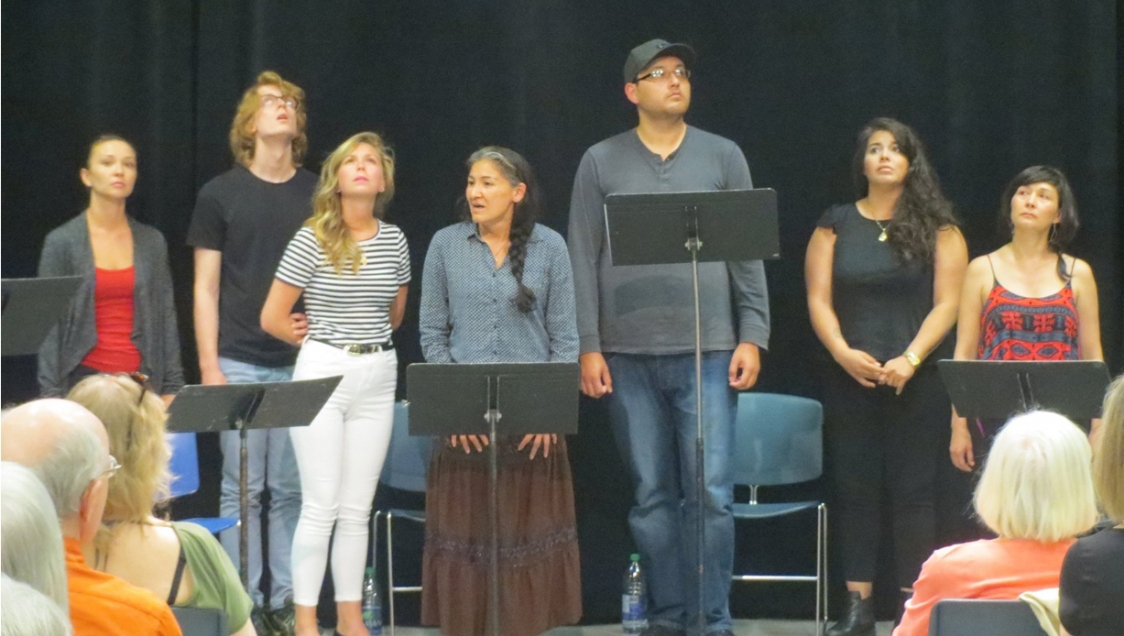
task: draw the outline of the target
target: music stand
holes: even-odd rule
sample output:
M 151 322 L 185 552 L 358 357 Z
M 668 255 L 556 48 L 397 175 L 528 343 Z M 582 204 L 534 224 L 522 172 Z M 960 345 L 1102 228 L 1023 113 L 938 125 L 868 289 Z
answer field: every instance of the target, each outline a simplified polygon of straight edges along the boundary
M 240 440 L 239 459 L 239 561 L 242 585 L 248 590 L 248 552 L 247 543 L 248 517 L 247 430 L 254 429 L 286 428 L 309 425 L 329 398 L 343 376 L 298 381 L 217 385 L 187 385 L 179 391 L 168 410 L 167 430 L 171 432 L 220 432 L 234 430 L 238 431 Z
M 24 279 L 3 279 L 0 283 L 2 294 L 2 325 L 0 333 L 0 356 L 35 355 L 51 329 L 55 327 L 84 280 L 82 276 L 63 277 L 30 278 Z
M 513 435 L 533 433 L 544 434 L 573 434 L 577 432 L 580 367 L 578 363 L 490 363 L 486 364 L 411 364 L 407 370 L 410 436 L 429 435 L 447 437 L 454 435 L 485 434 L 489 437 L 490 512 L 491 524 L 491 596 L 492 634 L 500 634 L 498 549 L 497 434 Z
M 704 584 L 704 443 L 701 368 L 702 355 L 698 263 L 776 259 L 780 257 L 776 191 L 770 189 L 651 194 L 613 194 L 605 198 L 605 219 L 610 261 L 613 266 L 691 263 L 695 314 L 695 358 L 697 426 L 696 453 L 698 597 L 698 619 L 700 634 L 705 630 L 706 617 L 703 610 Z
M 944 384 L 959 416 L 971 418 L 1007 419 L 1014 414 L 1040 408 L 1055 411 L 1074 421 L 1088 421 L 1100 416 L 1105 390 L 1111 379 L 1106 364 L 1100 361 L 1012 361 L 940 360 L 937 364 Z

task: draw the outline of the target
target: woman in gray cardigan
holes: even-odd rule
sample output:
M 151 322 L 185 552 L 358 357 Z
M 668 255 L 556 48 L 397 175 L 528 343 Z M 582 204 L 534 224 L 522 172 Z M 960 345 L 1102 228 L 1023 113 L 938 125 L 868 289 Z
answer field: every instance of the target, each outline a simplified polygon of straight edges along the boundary
M 132 145 L 120 137 L 105 135 L 94 141 L 80 176 L 91 194 L 87 210 L 47 234 L 37 273 L 41 277 L 82 275 L 85 279 L 71 305 L 44 342 L 39 353 L 38 378 L 43 396 L 62 396 L 82 377 L 95 373 L 141 373 L 147 376 L 152 387 L 168 403 L 183 384 L 173 293 L 166 242 L 158 230 L 127 217 L 124 205 L 135 184 L 137 175 L 136 153 Z

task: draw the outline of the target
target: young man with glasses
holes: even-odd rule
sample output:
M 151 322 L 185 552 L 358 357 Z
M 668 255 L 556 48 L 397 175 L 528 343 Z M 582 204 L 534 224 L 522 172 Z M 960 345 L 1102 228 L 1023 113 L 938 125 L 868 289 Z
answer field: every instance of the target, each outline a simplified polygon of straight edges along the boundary
M 0 460 L 20 464 L 30 469 L 45 486 L 57 513 L 65 551 L 69 612 L 75 635 L 123 636 L 137 634 L 157 636 L 179 636 L 181 631 L 167 603 L 146 590 L 88 566 L 83 551 L 93 550 L 93 540 L 101 526 L 110 480 L 121 466 L 109 452 L 108 435 L 102 422 L 86 408 L 74 402 L 54 398 L 31 401 L 6 413 L 0 424 Z
M 705 448 L 705 552 L 704 599 L 697 600 L 695 452 L 696 427 L 695 322 L 692 298 L 692 270 L 690 264 L 612 267 L 609 258 L 603 208 L 605 197 L 614 193 L 653 193 L 747 189 L 753 187 L 747 163 L 736 143 L 687 125 L 684 118 L 691 102 L 691 70 L 696 56 L 689 46 L 655 39 L 633 48 L 624 66 L 625 96 L 637 107 L 639 126 L 591 146 L 581 161 L 574 184 L 569 225 L 569 247 L 575 280 L 583 392 L 594 399 L 607 395 L 612 429 L 635 482 L 635 501 L 628 520 L 647 572 L 649 596 L 647 636 L 676 636 L 697 624 L 701 607 L 709 634 L 732 634 L 728 603 L 734 544 L 730 463 L 738 392 L 754 385 L 760 366 L 759 350 L 767 346 L 770 327 L 765 275 L 761 261 L 699 264 L 702 347 L 702 382 Z
M 261 310 L 286 245 L 309 216 L 317 176 L 299 166 L 307 147 L 304 90 L 268 70 L 244 93 L 229 134 L 236 166 L 208 182 L 200 191 L 186 242 L 195 248 L 194 318 L 202 384 L 288 381 L 291 377 L 297 349 L 266 334 L 260 327 Z M 253 617 L 259 633 L 292 634 L 293 615 L 290 561 L 292 538 L 301 508 L 300 482 L 288 429 L 250 430 L 247 436 L 249 497 L 248 560 L 250 593 L 255 605 Z M 229 432 L 220 435 L 224 459 L 220 515 L 234 517 L 239 515 L 239 433 Z M 264 609 L 260 582 L 262 572 L 261 495 L 266 487 L 270 490 L 269 531 L 270 608 Z M 222 532 L 222 543 L 234 563 L 239 564 L 238 528 Z M 307 329 L 303 313 L 290 316 L 298 333 Z

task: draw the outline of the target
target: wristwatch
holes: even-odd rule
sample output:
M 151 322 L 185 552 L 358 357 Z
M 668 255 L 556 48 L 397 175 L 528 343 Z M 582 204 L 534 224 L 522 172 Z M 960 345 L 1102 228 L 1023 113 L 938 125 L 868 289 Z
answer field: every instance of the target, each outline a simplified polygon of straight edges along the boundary
M 910 350 L 906 350 L 903 355 L 911 366 L 915 368 L 919 367 L 923 360 L 914 352 Z

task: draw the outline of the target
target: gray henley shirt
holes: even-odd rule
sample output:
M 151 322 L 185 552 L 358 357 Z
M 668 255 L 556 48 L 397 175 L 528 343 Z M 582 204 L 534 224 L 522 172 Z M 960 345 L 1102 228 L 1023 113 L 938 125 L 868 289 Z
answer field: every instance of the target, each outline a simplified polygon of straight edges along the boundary
M 694 311 L 691 264 L 611 266 L 605 232 L 604 200 L 609 194 L 708 191 L 753 188 L 747 161 L 735 142 L 690 126 L 679 148 L 665 160 L 645 147 L 634 129 L 602 141 L 587 150 L 576 173 L 571 202 L 568 243 L 574 277 L 580 352 L 609 352 L 639 354 L 678 354 L 694 351 Z M 702 345 L 704 351 L 733 350 L 739 342 L 750 342 L 766 349 L 770 332 L 769 311 L 765 272 L 761 261 L 701 263 L 699 269 Z

